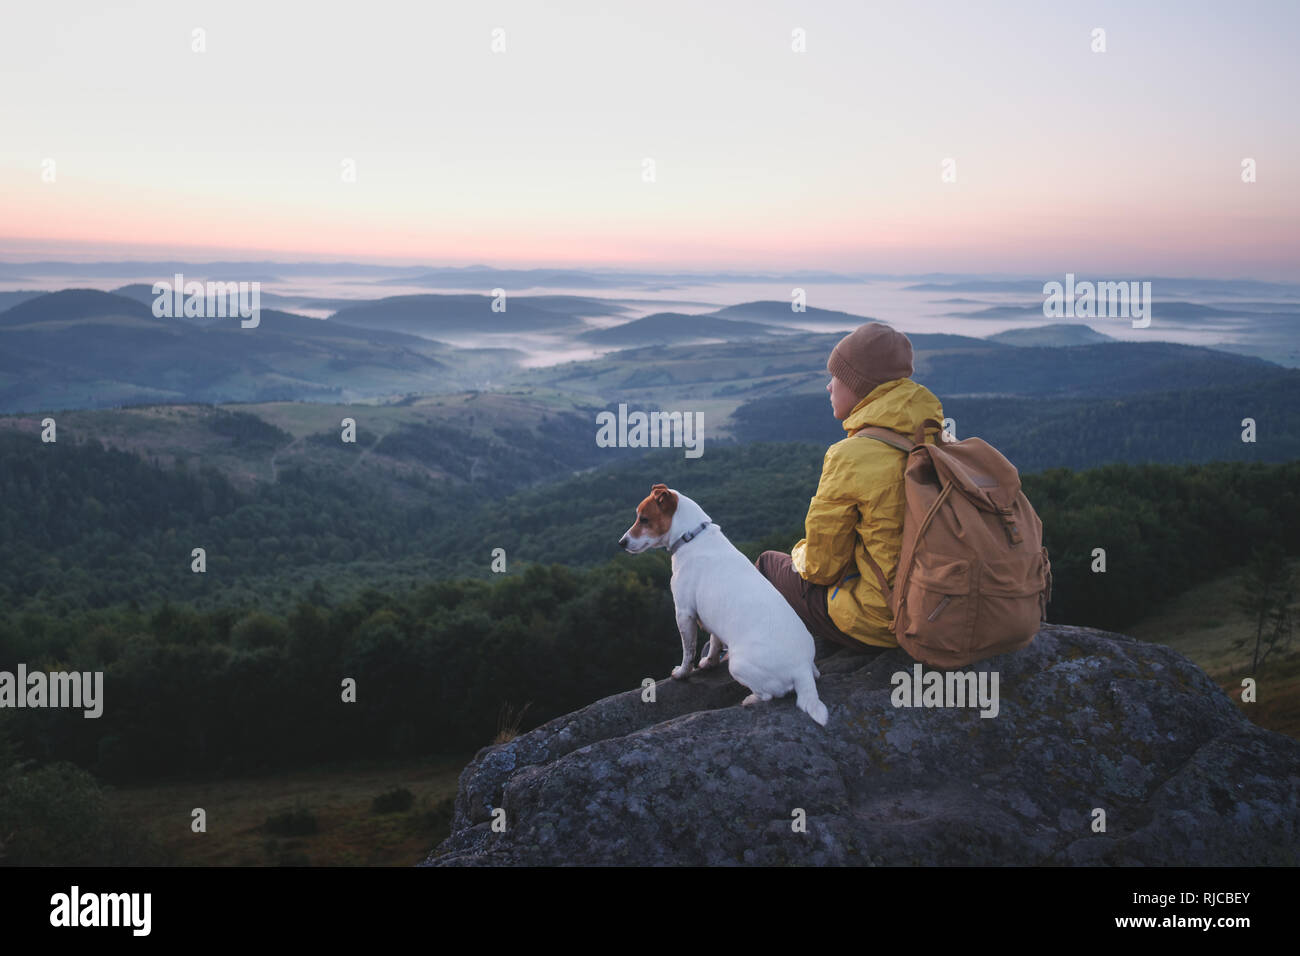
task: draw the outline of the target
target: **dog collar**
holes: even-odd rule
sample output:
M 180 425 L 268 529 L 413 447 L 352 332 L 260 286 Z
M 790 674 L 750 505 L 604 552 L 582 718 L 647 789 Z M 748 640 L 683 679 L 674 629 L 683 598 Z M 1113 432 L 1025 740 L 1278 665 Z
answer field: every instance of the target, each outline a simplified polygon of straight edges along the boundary
M 683 544 L 687 543 L 704 531 L 705 528 L 712 523 L 711 520 L 706 520 L 694 529 L 681 535 L 676 541 L 671 543 L 668 548 L 670 555 L 674 554 Z

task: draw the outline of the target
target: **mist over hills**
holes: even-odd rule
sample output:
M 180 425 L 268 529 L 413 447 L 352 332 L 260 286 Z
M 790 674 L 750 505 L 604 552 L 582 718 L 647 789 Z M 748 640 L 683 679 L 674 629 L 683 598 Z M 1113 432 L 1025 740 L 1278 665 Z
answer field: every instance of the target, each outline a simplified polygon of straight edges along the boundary
M 843 333 L 868 318 L 816 308 L 792 314 L 788 303 L 757 301 L 697 315 L 664 312 L 626 321 L 620 304 L 579 296 L 513 297 L 504 312 L 492 312 L 490 297 L 462 295 L 396 296 L 352 305 L 323 320 L 263 307 L 257 328 L 242 328 L 238 318 L 156 318 L 151 290 L 139 283 L 112 293 L 80 288 L 32 296 L 0 312 L 0 411 L 172 402 L 389 400 L 405 395 L 509 386 L 571 391 L 603 404 L 630 401 L 662 404 L 705 401 L 715 423 L 747 401 L 770 396 L 824 391 L 826 357 Z M 984 338 L 963 335 L 913 333 L 915 377 L 941 396 L 1095 397 L 1249 383 L 1278 367 L 1261 359 L 1203 347 L 1161 342 L 1118 342 L 1078 322 L 1015 329 Z M 577 361 L 525 369 L 522 362 L 538 347 L 595 349 L 606 354 Z M 776 322 L 791 319 L 829 330 L 812 332 Z
M 70 290 L 34 297 L 0 314 L 0 412 L 147 403 L 289 400 L 326 401 L 428 389 L 436 381 L 449 388 L 482 385 L 514 367 L 511 352 L 454 349 L 443 344 L 382 329 L 368 330 L 263 308 L 257 328 L 242 328 L 238 317 L 204 319 L 156 318 L 148 305 L 131 298 L 90 290 Z
M 1138 276 L 1099 276 L 1088 274 L 1076 274 L 1075 282 L 1094 281 L 1150 282 L 1153 289 L 1183 295 L 1222 295 L 1226 296 L 1255 295 L 1278 296 L 1297 299 L 1295 284 L 1248 279 L 1217 279 L 1178 277 Z M 994 279 L 974 277 L 938 277 L 933 281 L 915 283 L 905 287 L 910 291 L 984 293 L 1020 293 L 1041 298 L 1044 281 L 1064 281 L 1064 275 L 1056 276 L 1008 279 Z

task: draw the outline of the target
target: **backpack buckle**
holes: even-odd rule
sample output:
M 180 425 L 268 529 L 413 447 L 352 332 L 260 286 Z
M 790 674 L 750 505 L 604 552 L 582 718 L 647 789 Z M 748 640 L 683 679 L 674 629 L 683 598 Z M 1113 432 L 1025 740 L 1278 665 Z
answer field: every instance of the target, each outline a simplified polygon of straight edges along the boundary
M 1003 507 L 999 506 L 998 511 L 1001 516 L 1011 544 L 1016 546 L 1024 540 L 1015 521 L 1013 510 L 1009 507 Z

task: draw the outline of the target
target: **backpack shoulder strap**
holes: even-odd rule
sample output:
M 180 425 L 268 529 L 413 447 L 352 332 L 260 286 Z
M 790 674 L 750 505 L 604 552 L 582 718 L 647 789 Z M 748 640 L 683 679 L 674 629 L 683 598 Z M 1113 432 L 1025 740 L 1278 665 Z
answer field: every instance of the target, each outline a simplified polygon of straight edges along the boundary
M 866 437 L 875 439 L 907 453 L 915 446 L 915 442 L 889 429 L 876 426 L 865 426 L 854 431 L 849 437 Z
M 862 437 L 873 438 L 904 452 L 910 454 L 916 443 L 906 437 L 886 428 L 874 426 L 865 426 L 851 433 L 850 437 Z M 888 585 L 886 578 L 878 564 L 871 555 L 869 549 L 864 548 L 864 553 L 869 564 L 878 579 L 882 593 L 889 607 L 893 608 L 893 590 Z

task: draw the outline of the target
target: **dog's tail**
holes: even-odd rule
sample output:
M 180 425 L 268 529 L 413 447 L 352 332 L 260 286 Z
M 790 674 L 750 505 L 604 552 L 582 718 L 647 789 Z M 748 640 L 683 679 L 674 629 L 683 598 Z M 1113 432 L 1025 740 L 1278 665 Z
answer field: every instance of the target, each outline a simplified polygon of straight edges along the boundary
M 795 679 L 796 703 L 799 708 L 809 714 L 815 722 L 822 726 L 826 725 L 828 718 L 828 711 L 825 705 L 819 698 L 813 674 L 813 669 L 811 666 Z

